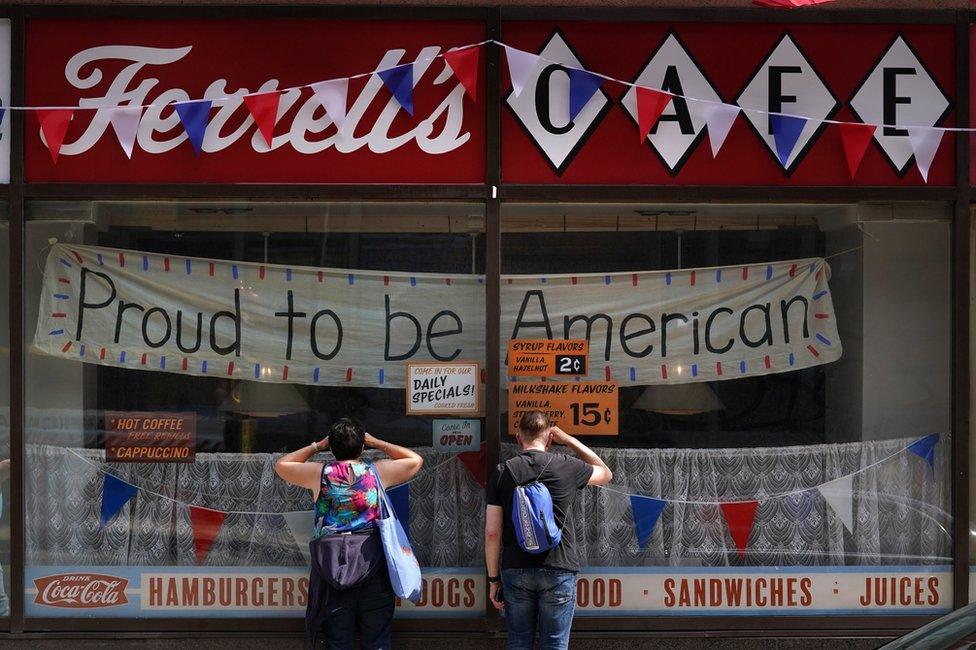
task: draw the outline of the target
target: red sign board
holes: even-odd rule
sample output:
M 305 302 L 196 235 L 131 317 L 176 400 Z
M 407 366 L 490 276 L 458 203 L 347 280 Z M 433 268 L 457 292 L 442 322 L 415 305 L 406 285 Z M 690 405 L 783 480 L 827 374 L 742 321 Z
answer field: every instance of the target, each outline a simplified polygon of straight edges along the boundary
M 923 185 L 906 130 L 879 129 L 854 179 L 850 176 L 838 126 L 823 124 L 822 119 L 908 126 L 953 126 L 955 95 L 953 27 L 944 25 L 889 25 L 713 23 L 506 22 L 503 31 L 506 44 L 543 57 L 516 98 L 507 73 L 503 74 L 502 165 L 505 183 L 737 185 Z M 640 141 L 631 87 L 607 80 L 572 121 L 567 113 L 568 69 L 575 67 L 687 97 L 754 108 L 738 115 L 719 153 L 713 158 L 707 131 L 692 101 L 670 103 L 649 139 Z M 784 164 L 779 158 L 769 122 L 768 111 L 810 117 Z M 929 185 L 954 184 L 954 134 L 946 133 L 927 176 Z
M 479 42 L 485 37 L 482 21 L 316 21 L 286 20 L 31 20 L 27 30 L 27 105 L 98 106 L 163 104 L 180 100 L 223 97 L 298 86 L 414 62 L 414 116 L 404 112 L 376 74 L 350 80 L 343 138 L 308 88 L 283 94 L 270 152 L 241 99 L 214 103 L 202 155 L 197 158 L 172 107 L 146 107 L 131 162 L 127 159 L 108 121 L 108 110 L 75 111 L 56 166 L 43 143 L 36 120 L 29 118 L 26 145 L 26 177 L 32 182 L 357 183 L 463 183 L 484 182 L 484 101 L 472 102 L 439 54 L 451 47 Z
M 193 463 L 195 459 L 196 439 L 196 417 L 194 413 L 142 412 L 106 412 L 106 455 L 106 462 L 160 463 L 168 462 Z

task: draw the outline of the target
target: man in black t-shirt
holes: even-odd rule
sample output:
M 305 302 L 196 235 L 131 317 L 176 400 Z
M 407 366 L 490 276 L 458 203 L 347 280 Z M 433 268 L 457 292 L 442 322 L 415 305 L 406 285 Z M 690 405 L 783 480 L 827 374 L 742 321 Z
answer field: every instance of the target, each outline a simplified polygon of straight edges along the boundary
M 520 418 L 517 440 L 521 449 L 519 454 L 493 469 L 486 491 L 485 551 L 491 602 L 498 609 L 504 608 L 508 638 L 507 647 L 512 650 L 532 650 L 538 628 L 542 650 L 562 650 L 568 647 L 569 634 L 576 600 L 576 575 L 581 567 L 577 523 L 572 517 L 572 508 L 582 489 L 588 485 L 604 485 L 612 479 L 612 472 L 599 457 L 579 441 L 550 423 L 546 416 L 538 411 L 529 411 Z M 524 551 L 517 543 L 511 516 L 514 487 L 537 481 L 544 484 L 552 495 L 555 525 L 561 528 L 561 542 L 547 552 L 534 554 Z M 565 445 L 576 456 L 548 451 L 551 444 Z M 499 573 L 499 550 L 502 555 Z

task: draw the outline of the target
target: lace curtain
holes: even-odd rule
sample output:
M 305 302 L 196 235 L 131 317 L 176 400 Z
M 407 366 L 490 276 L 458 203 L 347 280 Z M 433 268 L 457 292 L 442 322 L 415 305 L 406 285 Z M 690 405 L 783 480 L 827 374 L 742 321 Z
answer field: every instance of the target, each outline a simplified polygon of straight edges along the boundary
M 574 512 L 582 531 L 582 551 L 589 566 L 866 565 L 944 564 L 950 562 L 948 441 L 944 435 L 936 451 L 935 471 L 920 458 L 902 450 L 912 439 L 781 448 L 710 449 L 596 449 L 615 473 L 612 489 L 586 489 Z M 103 531 L 99 526 L 103 468 L 133 485 L 188 503 L 221 510 L 269 513 L 311 510 L 310 492 L 284 484 L 273 472 L 275 456 L 264 454 L 198 454 L 194 464 L 103 464 L 104 451 L 28 445 L 26 474 L 27 558 L 29 565 L 85 566 L 92 565 L 195 565 L 196 561 L 188 510 L 184 505 L 141 491 Z M 423 567 L 481 567 L 484 493 L 465 466 L 450 455 L 419 448 L 426 467 L 410 484 L 410 536 Z M 230 513 L 204 564 L 234 566 L 304 566 L 301 550 L 280 515 Z M 718 506 L 672 503 L 664 511 L 644 552 L 637 545 L 627 493 L 692 501 L 759 499 L 760 504 L 745 558 L 738 555 Z M 811 488 L 894 455 L 854 478 L 854 534 L 848 532 L 815 490 L 783 498 L 767 497 Z M 501 457 L 511 456 L 515 448 L 504 444 Z

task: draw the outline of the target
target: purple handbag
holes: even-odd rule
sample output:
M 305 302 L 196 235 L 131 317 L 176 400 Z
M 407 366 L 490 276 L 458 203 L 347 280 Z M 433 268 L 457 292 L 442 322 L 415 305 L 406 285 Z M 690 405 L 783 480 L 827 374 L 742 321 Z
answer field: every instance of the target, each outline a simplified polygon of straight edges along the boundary
M 336 533 L 311 540 L 309 544 L 312 573 L 317 575 L 335 589 L 343 590 L 358 586 L 374 576 L 386 563 L 381 538 L 378 530 L 374 528 L 367 531 L 347 533 Z

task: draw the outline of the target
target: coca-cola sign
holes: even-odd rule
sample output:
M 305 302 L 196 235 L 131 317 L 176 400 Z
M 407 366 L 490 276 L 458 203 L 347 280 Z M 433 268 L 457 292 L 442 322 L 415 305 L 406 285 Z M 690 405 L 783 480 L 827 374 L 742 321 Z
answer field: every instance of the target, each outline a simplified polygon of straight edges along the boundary
M 482 41 L 485 27 L 477 21 L 370 22 L 273 20 L 183 21 L 85 21 L 37 20 L 28 25 L 28 104 L 93 107 L 75 112 L 56 165 L 51 160 L 35 123 L 31 123 L 26 142 L 26 173 L 29 181 L 345 183 L 409 182 L 466 183 L 484 180 L 484 102 L 472 102 L 440 54 L 451 47 Z M 350 79 L 346 119 L 341 134 L 310 89 L 296 89 L 301 85 L 383 69 L 406 63 L 413 63 L 414 115 L 407 115 L 376 74 Z M 196 158 L 171 102 L 202 98 L 214 100 L 201 156 Z M 270 148 L 262 137 L 242 101 L 244 94 L 285 88 Z M 127 160 L 109 122 L 110 106 L 145 105 L 132 159 Z
M 86 573 L 73 573 L 47 576 L 33 579 L 37 592 L 34 602 L 40 605 L 63 608 L 79 608 L 83 609 L 112 607 L 128 603 L 125 592 L 129 580 L 109 575 Z

